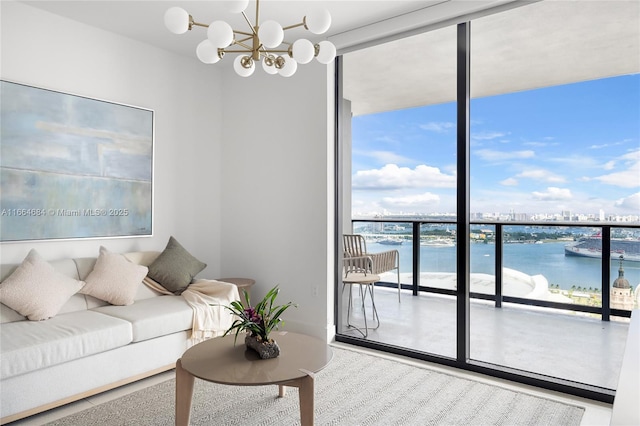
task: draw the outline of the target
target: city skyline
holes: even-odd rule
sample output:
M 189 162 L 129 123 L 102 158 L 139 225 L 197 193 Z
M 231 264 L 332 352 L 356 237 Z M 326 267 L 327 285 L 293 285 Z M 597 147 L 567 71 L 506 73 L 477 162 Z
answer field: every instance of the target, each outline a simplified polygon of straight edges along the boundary
M 640 215 L 640 75 L 634 74 L 471 100 L 471 146 L 470 169 L 471 212 L 537 214 L 553 215 L 568 211 L 598 218 L 603 211 L 606 216 L 628 217 Z M 354 216 L 370 216 L 376 214 L 427 214 L 437 212 L 456 212 L 456 104 L 450 103 L 352 117 L 352 211 Z

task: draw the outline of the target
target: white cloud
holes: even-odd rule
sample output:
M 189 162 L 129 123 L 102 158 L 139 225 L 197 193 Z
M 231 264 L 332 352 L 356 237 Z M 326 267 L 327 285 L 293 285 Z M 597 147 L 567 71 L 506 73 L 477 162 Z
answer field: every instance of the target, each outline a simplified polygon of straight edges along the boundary
M 602 149 L 616 146 L 623 145 L 632 141 L 632 139 L 623 139 L 625 140 L 614 142 L 601 144 L 599 145 L 592 145 L 588 148 L 590 149 Z
M 600 181 L 603 183 L 615 186 L 627 188 L 636 188 L 640 187 L 640 150 L 632 151 L 620 157 L 620 161 L 624 164 L 619 166 L 618 167 L 619 171 L 593 178 Z
M 532 194 L 534 199 L 544 201 L 565 201 L 571 199 L 572 195 L 570 190 L 566 188 L 548 187 L 546 192 L 534 191 Z
M 369 157 L 373 158 L 382 164 L 397 163 L 402 163 L 413 162 L 413 160 L 409 158 L 403 156 L 391 151 L 371 151 L 364 154 Z
M 563 168 L 564 167 L 574 170 L 590 169 L 600 167 L 599 161 L 595 157 L 591 157 L 582 155 L 571 155 L 571 154 L 567 156 L 556 157 L 547 159 L 547 161 L 561 164 Z
M 531 150 L 515 151 L 508 152 L 504 151 L 500 151 L 485 149 L 474 151 L 474 154 L 478 156 L 482 159 L 488 161 L 501 161 L 517 159 L 532 158 L 535 156 L 535 152 Z
M 480 140 L 491 140 L 503 137 L 509 135 L 507 134 L 509 133 L 493 131 L 495 132 L 483 132 L 475 133 L 471 134 L 471 139 Z
M 406 210 L 427 211 L 435 204 L 439 203 L 440 199 L 439 195 L 427 192 L 422 194 L 411 195 L 400 197 L 384 197 L 380 204 L 387 208 L 391 208 L 397 210 Z
M 451 122 L 430 122 L 428 123 L 419 125 L 420 128 L 424 130 L 431 131 L 439 133 L 447 133 L 450 129 L 455 128 L 455 123 Z
M 628 210 L 633 213 L 634 212 L 636 213 L 640 211 L 640 191 L 627 197 L 616 200 L 615 205 L 626 210 Z
M 609 161 L 603 165 L 603 169 L 606 170 L 610 170 L 614 169 L 616 162 L 614 161 Z
M 541 169 L 532 169 L 523 172 L 515 176 L 521 178 L 525 178 L 552 183 L 564 183 L 566 179 L 547 170 Z
M 640 149 L 632 151 L 631 151 L 621 157 L 622 160 L 634 161 L 640 161 Z
M 357 171 L 352 178 L 352 188 L 358 190 L 382 190 L 414 188 L 426 188 L 430 187 L 445 188 L 455 188 L 456 184 L 455 174 L 449 175 L 445 174 L 438 168 L 425 165 L 418 165 L 414 170 L 407 167 L 399 167 L 395 164 L 388 164 L 379 169 L 365 170 Z
M 518 180 L 514 178 L 508 178 L 501 181 L 499 183 L 505 186 L 517 186 L 518 184 Z

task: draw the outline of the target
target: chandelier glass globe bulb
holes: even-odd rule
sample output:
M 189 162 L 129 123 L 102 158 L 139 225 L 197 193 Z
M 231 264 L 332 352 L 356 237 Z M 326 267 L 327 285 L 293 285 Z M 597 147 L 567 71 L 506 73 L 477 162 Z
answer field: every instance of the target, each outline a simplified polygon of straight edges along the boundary
M 268 56 L 270 57 L 265 57 L 262 61 L 262 66 L 264 71 L 269 74 L 273 75 L 278 73 L 278 70 L 275 65 L 275 57 L 272 55 Z
M 258 30 L 258 36 L 261 42 L 265 47 L 270 48 L 275 48 L 282 44 L 284 37 L 284 31 L 282 27 L 278 22 L 272 20 L 268 20 L 263 22 L 260 26 Z
M 196 52 L 197 56 L 200 61 L 206 64 L 214 64 L 220 60 L 216 46 L 215 48 L 207 38 L 201 42 L 197 45 Z
M 247 7 L 249 3 L 249 0 L 227 0 L 229 1 L 224 1 L 225 9 L 231 13 L 240 13 L 244 11 Z
M 213 21 L 209 26 L 207 31 L 207 35 L 209 40 L 214 47 L 219 48 L 224 48 L 230 45 L 233 41 L 234 34 L 233 30 L 229 24 L 223 21 Z
M 299 39 L 293 43 L 292 48 L 292 54 L 295 61 L 301 64 L 306 64 L 310 62 L 314 58 L 315 50 L 313 44 L 309 40 L 303 39 Z
M 255 62 L 248 56 L 238 55 L 234 61 L 233 67 L 237 74 L 242 77 L 248 77 L 252 75 L 255 70 Z M 246 63 L 250 63 L 250 67 L 245 67 L 242 62 Z
M 286 58 L 285 62 L 283 67 L 278 70 L 279 74 L 284 77 L 289 77 L 296 73 L 297 67 L 297 62 L 292 58 Z
M 318 43 L 319 50 L 318 54 L 316 58 L 320 63 L 325 64 L 329 64 L 335 59 L 336 55 L 336 50 L 335 46 L 330 42 L 325 40 Z
M 165 12 L 164 19 L 165 25 L 168 29 L 170 31 L 175 34 L 182 34 L 189 30 L 189 15 L 187 11 L 179 7 L 171 7 Z
M 305 16 L 304 20 L 306 28 L 310 31 L 315 34 L 322 34 L 326 32 L 330 27 L 332 21 L 330 13 L 325 9 L 319 9 Z

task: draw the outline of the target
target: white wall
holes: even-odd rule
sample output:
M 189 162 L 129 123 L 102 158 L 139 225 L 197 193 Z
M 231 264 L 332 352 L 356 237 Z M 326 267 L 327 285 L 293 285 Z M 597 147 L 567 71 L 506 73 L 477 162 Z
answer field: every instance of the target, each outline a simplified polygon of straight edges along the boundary
M 135 250 L 162 250 L 169 236 L 174 235 L 189 251 L 210 265 L 201 275 L 206 277 L 235 276 L 256 278 L 255 298 L 261 297 L 275 284 L 282 286 L 281 301 L 294 301 L 300 307 L 288 311 L 285 317 L 287 330 L 305 332 L 322 338 L 333 335 L 333 282 L 332 278 L 333 234 L 333 99 L 329 97 L 333 83 L 333 68 L 314 63 L 300 66 L 294 77 L 267 76 L 260 68 L 251 78 L 239 78 L 228 66 L 203 66 L 197 59 L 178 56 L 156 48 L 21 4 L 1 1 L 0 78 L 8 80 L 75 94 L 143 107 L 155 110 L 154 237 L 147 238 L 8 243 L 0 244 L 1 263 L 19 263 L 33 246 L 48 260 L 74 256 L 96 256 L 100 244 L 116 252 Z
M 174 235 L 190 252 L 210 266 L 201 275 L 216 277 L 220 272 L 220 190 L 221 186 L 220 155 L 221 78 L 218 70 L 202 66 L 197 59 L 181 57 L 160 49 L 21 4 L 2 1 L 0 5 L 1 15 L 0 77 L 7 80 L 79 95 L 147 108 L 155 110 L 154 173 L 154 237 L 92 240 L 4 243 L 0 245 L 2 263 L 18 263 L 35 247 L 47 260 L 75 256 L 96 256 L 100 245 L 119 252 L 135 250 L 163 250 L 170 235 Z
M 331 260 L 333 231 L 333 165 L 333 99 L 329 97 L 327 87 L 333 87 L 332 68 L 315 62 L 298 67 L 296 74 L 290 78 L 268 75 L 259 67 L 250 78 L 237 77 L 229 68 L 224 75 L 223 144 L 222 238 L 223 242 L 222 267 L 227 276 L 248 276 L 257 280 L 253 297 L 262 297 L 272 286 L 280 285 L 282 301 L 295 301 L 300 307 L 286 311 L 286 328 L 291 331 L 302 331 L 321 337 L 333 334 L 333 289 Z

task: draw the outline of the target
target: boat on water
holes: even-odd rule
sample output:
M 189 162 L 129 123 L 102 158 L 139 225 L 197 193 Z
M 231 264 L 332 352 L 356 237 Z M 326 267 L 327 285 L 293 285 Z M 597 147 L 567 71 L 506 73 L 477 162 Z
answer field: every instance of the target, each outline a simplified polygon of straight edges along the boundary
M 602 258 L 602 239 L 600 233 L 595 235 L 583 238 L 564 246 L 565 252 L 565 256 L 574 256 L 596 258 Z M 636 239 L 619 239 L 611 238 L 611 259 L 617 260 L 621 255 L 625 261 L 640 262 L 640 240 Z
M 378 239 L 377 243 L 385 245 L 401 245 L 403 242 L 403 240 L 399 238 L 387 238 L 379 240 Z

